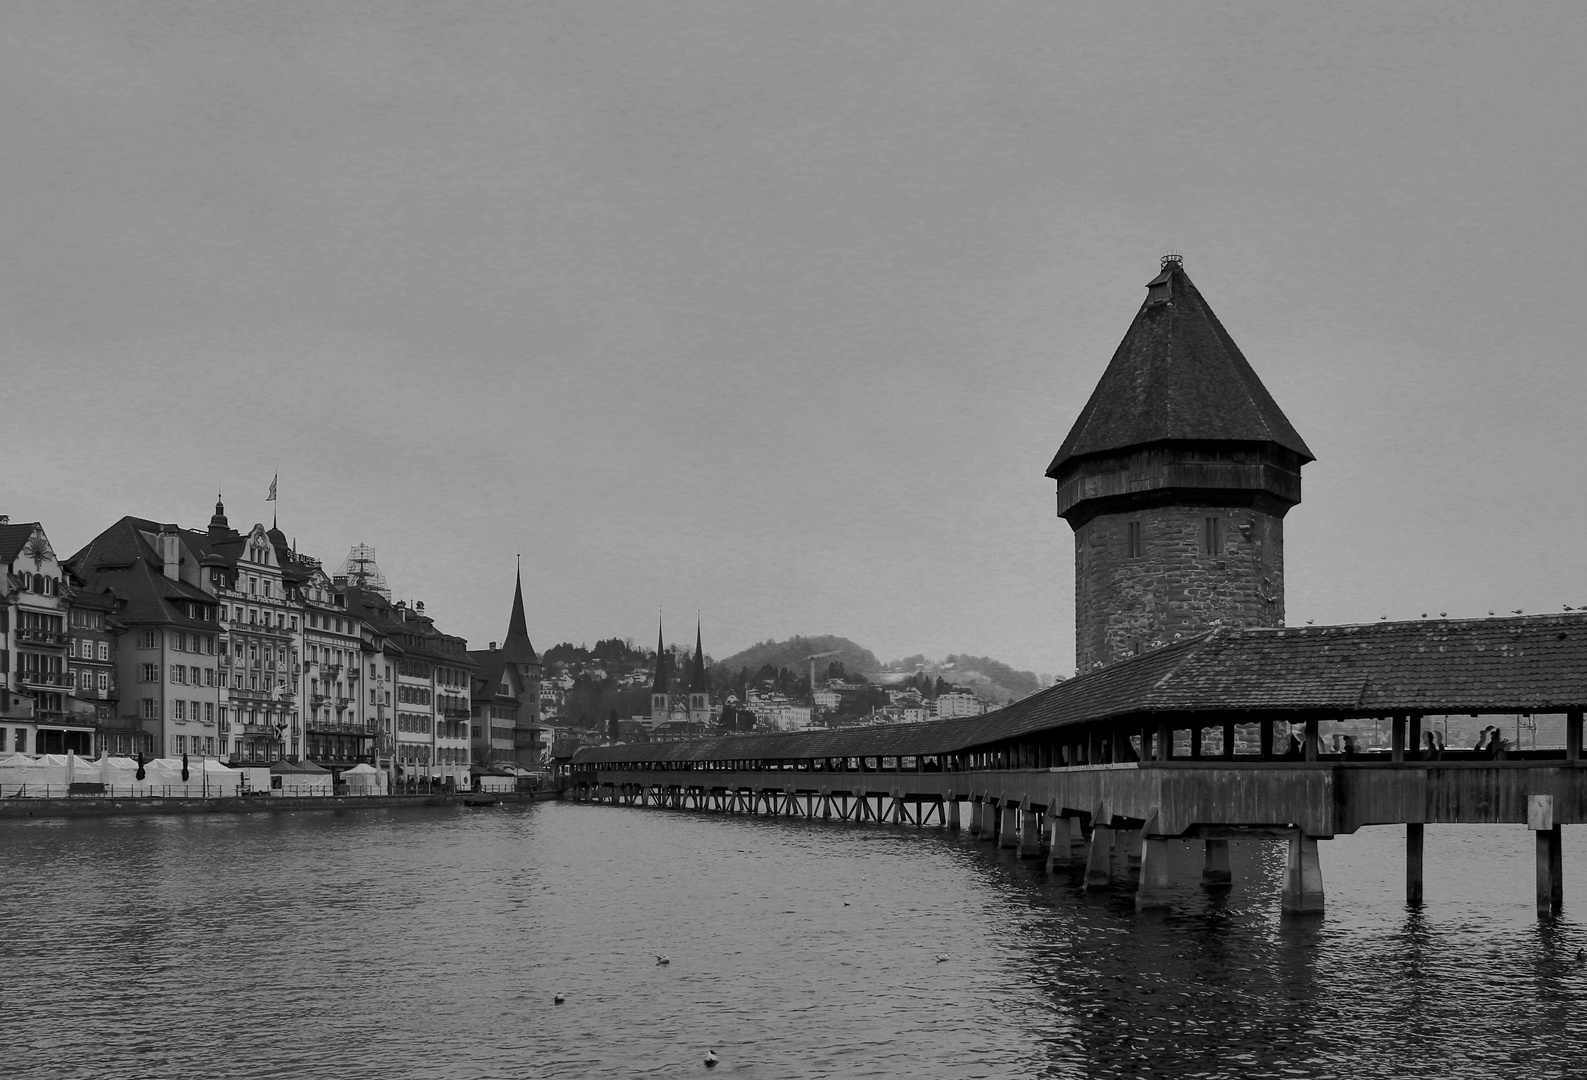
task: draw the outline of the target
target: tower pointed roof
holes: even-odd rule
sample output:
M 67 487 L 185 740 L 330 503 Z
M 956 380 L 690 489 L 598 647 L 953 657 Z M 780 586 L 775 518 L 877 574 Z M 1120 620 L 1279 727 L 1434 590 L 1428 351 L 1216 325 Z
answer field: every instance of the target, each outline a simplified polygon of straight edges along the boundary
M 703 694 L 708 693 L 709 689 L 703 657 L 703 648 L 701 642 L 700 626 L 697 619 L 697 636 L 696 647 L 692 662 L 692 668 L 689 689 L 690 694 Z
M 1164 258 L 1160 274 L 1147 285 L 1148 294 L 1092 394 L 1045 474 L 1055 479 L 1070 460 L 1165 441 L 1222 441 L 1275 444 L 1298 455 L 1303 463 L 1315 458 L 1188 276 L 1177 255 Z
M 527 630 L 521 582 L 521 567 L 516 574 L 514 599 L 508 628 L 502 651 L 505 661 L 515 664 L 539 664 L 539 659 L 532 646 Z
M 658 640 L 656 666 L 652 689 L 652 694 L 664 694 L 668 692 L 669 683 L 667 659 L 662 633 L 660 619 L 658 615 Z
M 218 493 L 214 513 L 209 523 L 209 532 L 213 535 L 224 535 L 230 531 L 229 525 L 221 495 Z

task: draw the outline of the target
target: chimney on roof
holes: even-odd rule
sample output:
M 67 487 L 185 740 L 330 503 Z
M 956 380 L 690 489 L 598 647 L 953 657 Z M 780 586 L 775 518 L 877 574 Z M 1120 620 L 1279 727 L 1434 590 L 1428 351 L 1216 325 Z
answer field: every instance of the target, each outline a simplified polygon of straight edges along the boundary
M 180 539 L 177 526 L 173 524 L 163 524 L 159 536 L 159 552 L 162 562 L 163 575 L 173 581 L 180 580 Z
M 424 602 L 420 601 L 415 601 L 415 611 L 420 614 L 424 613 L 425 607 Z
M 498 643 L 495 641 L 491 641 L 489 644 L 489 651 L 493 652 L 497 651 Z

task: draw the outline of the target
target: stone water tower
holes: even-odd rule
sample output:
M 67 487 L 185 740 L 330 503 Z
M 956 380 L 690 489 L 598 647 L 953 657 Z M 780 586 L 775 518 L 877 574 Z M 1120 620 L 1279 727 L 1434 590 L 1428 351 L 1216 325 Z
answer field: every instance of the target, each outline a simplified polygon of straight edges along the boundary
M 1075 531 L 1076 669 L 1078 675 L 1218 625 L 1279 627 L 1284 621 L 1283 517 L 1301 498 L 1301 469 L 1313 456 L 1185 272 L 1178 255 L 1164 257 L 1159 275 L 1146 285 L 1149 294 L 1045 475 L 1057 482 L 1057 511 Z

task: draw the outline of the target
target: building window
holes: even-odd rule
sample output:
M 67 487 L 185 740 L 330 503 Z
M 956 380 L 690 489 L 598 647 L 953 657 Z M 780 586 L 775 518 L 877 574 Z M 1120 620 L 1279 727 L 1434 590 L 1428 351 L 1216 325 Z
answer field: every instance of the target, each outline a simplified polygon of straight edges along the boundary
M 98 676 L 98 688 L 100 692 L 108 692 L 109 686 L 109 676 L 108 672 L 100 672 Z
M 205 736 L 205 756 L 214 756 L 215 750 L 215 739 L 211 736 Z
M 1205 517 L 1203 531 L 1203 553 L 1207 555 L 1217 555 L 1221 550 L 1222 531 L 1220 517 Z
M 185 684 L 185 678 L 186 668 L 182 665 L 171 665 L 171 682 L 178 684 Z
M 1127 524 L 1127 553 L 1129 558 L 1140 558 L 1142 554 L 1141 535 L 1141 522 L 1133 521 Z
M 159 682 L 159 666 L 156 664 L 145 664 L 141 666 L 141 682 Z
M 158 718 L 157 699 L 149 698 L 143 698 L 141 701 L 141 714 L 143 719 L 153 719 Z
M 186 737 L 182 735 L 173 735 L 174 747 L 174 754 L 181 755 L 186 751 Z
M 174 720 L 185 720 L 185 702 L 181 699 L 173 699 L 172 704 L 172 715 Z
M 107 661 L 110 659 L 109 652 L 109 643 L 103 641 L 98 644 L 98 659 L 102 661 Z
M 153 649 L 157 648 L 156 632 L 151 630 L 145 630 L 140 633 L 139 642 L 139 647 L 143 649 Z

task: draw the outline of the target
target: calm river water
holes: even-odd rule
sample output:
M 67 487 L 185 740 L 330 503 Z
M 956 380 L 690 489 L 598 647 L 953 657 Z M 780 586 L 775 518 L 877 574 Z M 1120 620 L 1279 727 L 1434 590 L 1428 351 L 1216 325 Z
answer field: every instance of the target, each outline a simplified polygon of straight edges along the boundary
M 722 1058 L 715 1075 L 740 1078 L 1209 1076 L 1296 1077 L 1587 1076 L 1587 966 L 1574 958 L 1587 943 L 1587 829 L 1566 829 L 1566 917 L 1540 927 L 1532 909 L 1532 837 L 1521 826 L 1428 828 L 1426 908 L 1414 914 L 1402 906 L 1402 829 L 1369 830 L 1321 845 L 1329 913 L 1298 924 L 1278 916 L 1278 844 L 1235 844 L 1236 887 L 1219 897 L 1198 888 L 1199 852 L 1178 853 L 1179 904 L 1169 915 L 1136 916 L 1127 898 L 1089 895 L 962 834 L 550 803 L 521 808 L 400 810 L 0 823 L 0 1075 L 7 1077 L 630 1077 L 701 1075 L 707 1048 Z

